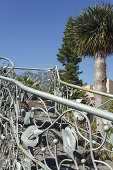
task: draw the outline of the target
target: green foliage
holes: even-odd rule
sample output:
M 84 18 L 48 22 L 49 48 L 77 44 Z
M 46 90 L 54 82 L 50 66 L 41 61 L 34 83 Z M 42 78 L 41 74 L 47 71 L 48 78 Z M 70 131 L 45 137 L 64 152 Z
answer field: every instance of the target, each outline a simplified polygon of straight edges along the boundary
M 39 85 L 35 86 L 34 85 L 35 81 L 33 80 L 28 76 L 22 76 L 24 75 L 21 76 L 17 78 L 18 80 L 19 81 L 25 85 L 32 88 L 37 89 L 37 90 L 40 89 Z
M 93 132 L 96 132 L 97 128 L 97 124 L 95 120 L 92 125 Z
M 58 61 L 60 61 L 64 67 L 64 69 L 60 70 L 59 69 L 60 75 L 62 80 L 66 82 L 75 84 L 82 85 L 82 80 L 79 80 L 79 74 L 83 73 L 79 71 L 79 63 L 83 60 L 78 56 L 77 55 L 75 49 L 75 44 L 73 42 L 74 39 L 73 38 L 74 21 L 74 20 L 71 16 L 68 20 L 65 31 L 64 32 L 63 44 L 62 45 L 60 49 L 59 47 L 59 54 L 58 52 L 57 57 Z
M 75 48 L 74 38 L 73 34 L 74 26 L 75 21 L 74 18 L 70 17 L 69 18 L 67 22 L 66 28 L 64 32 L 63 44 L 62 45 L 60 49 L 59 47 L 59 53 L 57 54 L 57 58 L 59 62 L 61 62 L 64 67 L 64 69 L 59 70 L 61 80 L 62 80 L 69 83 L 74 84 L 81 86 L 83 85 L 82 79 L 81 81 L 79 78 L 79 76 L 82 72 L 79 71 L 79 64 L 82 60 L 77 54 Z M 72 99 L 74 99 L 83 97 L 84 93 L 83 91 L 83 93 L 77 90 L 76 93 L 73 94 Z
M 72 97 L 72 101 L 73 99 L 82 98 L 82 100 L 83 98 L 82 103 L 86 104 L 87 100 L 86 101 L 85 94 L 87 94 L 83 91 L 77 90 L 74 91 L 76 92 L 72 95 L 71 99 Z
M 76 42 L 76 46 L 78 50 L 78 53 L 84 56 L 94 56 L 97 51 L 103 51 L 105 55 L 109 55 L 113 53 L 113 5 L 110 5 L 110 3 L 97 3 L 99 4 L 95 4 L 92 8 L 92 6 L 86 8 L 85 11 L 78 15 L 75 19 L 74 24 L 75 26 L 73 31 L 74 41 Z
M 113 100 L 111 100 L 108 98 L 107 97 L 105 99 L 106 101 L 109 101 L 108 103 L 105 104 L 105 110 L 106 110 L 113 113 Z M 109 100 L 110 100 L 110 101 Z

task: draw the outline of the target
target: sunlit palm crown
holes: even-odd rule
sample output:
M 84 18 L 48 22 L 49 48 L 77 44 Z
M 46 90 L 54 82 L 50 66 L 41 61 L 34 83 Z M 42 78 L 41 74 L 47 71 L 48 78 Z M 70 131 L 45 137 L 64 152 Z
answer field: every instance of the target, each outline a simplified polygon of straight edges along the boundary
M 94 56 L 97 51 L 102 51 L 106 54 L 104 55 L 109 55 L 113 53 L 113 6 L 112 6 L 109 4 L 104 3 L 101 3 L 97 4 L 93 7 L 87 7 L 84 12 L 77 16 L 75 20 L 75 30 L 74 28 L 75 43 L 76 43 L 79 54 L 83 55 Z

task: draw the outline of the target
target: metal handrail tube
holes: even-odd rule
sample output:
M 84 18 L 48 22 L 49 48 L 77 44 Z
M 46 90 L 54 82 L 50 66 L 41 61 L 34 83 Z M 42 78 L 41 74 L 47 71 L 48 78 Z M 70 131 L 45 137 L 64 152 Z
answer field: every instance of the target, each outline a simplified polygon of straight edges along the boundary
M 59 83 L 63 84 L 69 87 L 75 88 L 80 90 L 92 93 L 100 95 L 111 98 L 113 98 L 113 94 L 109 94 L 104 92 L 94 91 L 96 90 L 87 89 L 87 88 L 76 85 L 65 82 L 60 79 L 59 71 L 58 70 L 57 66 L 55 66 L 56 71 Z
M 86 88 L 75 85 L 65 82 L 61 80 L 59 80 L 59 82 L 67 86 L 78 89 L 84 91 L 89 92 L 100 95 L 111 98 L 113 98 L 113 94 L 110 94 L 106 93 L 93 90 L 87 89 Z
M 55 68 L 53 67 L 54 68 L 43 69 L 37 68 L 33 68 L 21 67 L 14 67 L 14 69 L 27 70 L 33 70 L 42 71 L 53 70 Z M 9 66 L 8 68 L 10 68 Z
M 60 103 L 62 104 L 78 110 L 83 111 L 88 113 L 102 118 L 107 119 L 111 121 L 113 121 L 113 113 L 107 111 L 101 110 L 97 108 L 92 107 L 81 103 L 78 103 L 74 101 L 60 97 L 56 96 L 52 94 L 50 94 L 46 92 L 44 92 L 37 90 L 34 89 L 26 86 L 21 83 L 18 81 L 17 80 L 2 76 L 0 76 L 0 79 L 14 83 L 16 85 L 25 91 L 31 93 L 40 97 L 49 99 L 55 102 Z

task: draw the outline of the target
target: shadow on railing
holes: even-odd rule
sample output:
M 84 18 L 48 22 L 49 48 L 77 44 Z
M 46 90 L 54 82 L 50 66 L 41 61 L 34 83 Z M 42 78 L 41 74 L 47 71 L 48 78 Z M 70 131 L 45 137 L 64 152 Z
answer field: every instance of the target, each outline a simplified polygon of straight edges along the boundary
M 96 170 L 101 167 L 104 168 L 112 169 L 111 161 L 109 164 L 102 160 L 110 158 L 113 159 L 113 150 L 112 152 L 113 138 L 112 129 L 113 113 L 90 106 L 91 103 L 85 94 L 85 104 L 81 103 L 83 99 L 75 100 L 73 99 L 73 95 L 79 90 L 105 96 L 111 98 L 113 101 L 113 95 L 86 89 L 84 88 L 61 81 L 57 67 L 46 69 L 35 69 L 14 67 L 14 64 L 8 59 L 1 57 L 1 60 L 5 66 L 2 66 L 0 70 L 0 111 L 0 143 L 1 153 L 3 153 L 4 159 L 0 165 L 2 170 L 9 169 L 21 170 L 22 169 L 26 170 L 37 169 L 59 169 L 81 169 L 85 170 L 85 168 L 90 169 L 91 167 Z M 95 115 L 103 119 L 104 123 L 104 136 L 100 135 L 100 133 L 96 131 Z

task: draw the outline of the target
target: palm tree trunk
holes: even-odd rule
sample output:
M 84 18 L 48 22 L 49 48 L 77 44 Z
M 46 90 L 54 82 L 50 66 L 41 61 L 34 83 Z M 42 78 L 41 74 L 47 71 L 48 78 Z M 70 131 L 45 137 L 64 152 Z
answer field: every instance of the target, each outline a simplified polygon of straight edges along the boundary
M 95 56 L 94 71 L 95 73 L 94 78 L 94 82 L 95 90 L 98 91 L 104 92 L 108 91 L 106 89 L 106 57 L 104 53 L 105 52 L 99 51 L 98 52 L 97 51 L 95 55 L 94 58 Z M 103 136 L 104 132 L 104 124 L 101 118 L 97 117 L 96 119 L 97 123 L 97 129 Z M 99 107 L 101 104 L 105 102 L 105 98 L 99 95 L 95 95 L 95 107 Z

